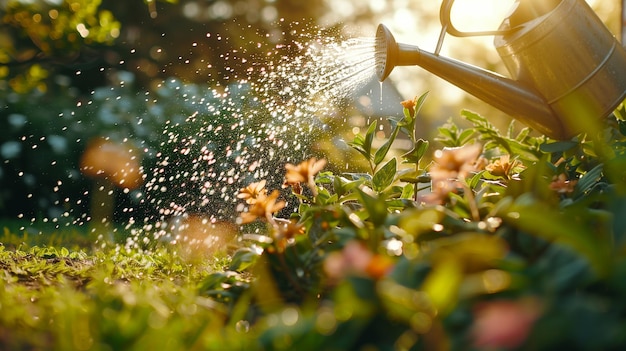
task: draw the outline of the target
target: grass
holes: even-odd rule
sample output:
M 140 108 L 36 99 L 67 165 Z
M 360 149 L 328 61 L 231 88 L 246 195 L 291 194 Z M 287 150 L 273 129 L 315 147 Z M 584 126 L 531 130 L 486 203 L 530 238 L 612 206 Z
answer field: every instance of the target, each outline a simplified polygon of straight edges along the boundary
M 111 245 L 96 248 L 83 233 L 73 230 L 57 231 L 33 235 L 24 230 L 21 234 L 5 226 L 0 241 L 0 321 L 0 349 L 11 350 L 142 350 L 220 349 L 225 346 L 222 331 L 227 321 L 228 305 L 207 297 L 201 292 L 202 282 L 216 272 L 223 271 L 228 262 L 225 254 L 218 258 L 209 257 L 189 259 L 177 251 L 177 247 L 156 247 L 149 249 L 129 249 L 119 245 Z

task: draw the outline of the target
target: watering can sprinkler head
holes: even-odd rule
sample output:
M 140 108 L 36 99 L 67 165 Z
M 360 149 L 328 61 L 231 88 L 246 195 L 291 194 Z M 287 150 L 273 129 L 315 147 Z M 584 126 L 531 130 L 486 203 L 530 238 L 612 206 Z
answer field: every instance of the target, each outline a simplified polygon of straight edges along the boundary
M 408 66 L 417 65 L 420 59 L 421 51 L 417 46 L 402 43 L 398 44 L 390 30 L 383 24 L 379 24 L 377 28 L 375 43 L 375 70 L 380 82 L 385 80 L 396 66 Z
M 567 139 L 578 133 L 598 129 L 598 120 L 611 114 L 626 97 L 626 51 L 610 32 L 584 0 L 550 0 L 548 4 L 543 0 L 518 0 L 509 17 L 504 20 L 497 31 L 465 33 L 455 29 L 450 20 L 450 16 L 453 0 L 444 0 L 441 9 L 442 32 L 434 54 L 412 45 L 397 43 L 388 28 L 381 24 L 377 28 L 375 43 L 375 70 L 380 81 L 385 80 L 396 66 L 418 66 L 442 78 L 542 133 L 556 139 Z M 445 32 L 456 36 L 495 35 L 494 44 L 511 77 L 507 78 L 496 73 L 438 55 Z
M 398 52 L 398 46 L 390 30 L 384 24 L 379 24 L 376 32 L 375 45 L 375 68 L 377 76 L 381 82 L 387 78 L 395 66 Z

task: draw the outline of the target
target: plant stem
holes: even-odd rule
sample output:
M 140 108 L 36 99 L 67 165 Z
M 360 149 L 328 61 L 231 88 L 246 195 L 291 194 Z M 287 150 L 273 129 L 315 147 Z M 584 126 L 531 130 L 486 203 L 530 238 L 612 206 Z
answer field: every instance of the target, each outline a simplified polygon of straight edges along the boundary
M 476 202 L 473 193 L 472 189 L 463 181 L 462 184 L 463 184 L 464 194 L 469 206 L 473 221 L 478 221 L 480 220 L 480 216 Z

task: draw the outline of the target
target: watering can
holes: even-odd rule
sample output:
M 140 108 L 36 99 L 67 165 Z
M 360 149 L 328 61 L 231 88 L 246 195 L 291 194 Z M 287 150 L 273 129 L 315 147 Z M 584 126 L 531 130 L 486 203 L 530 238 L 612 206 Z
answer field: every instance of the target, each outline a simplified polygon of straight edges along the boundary
M 517 0 L 509 14 L 496 31 L 462 32 L 452 25 L 450 17 L 453 0 L 444 0 L 440 13 L 442 31 L 434 53 L 423 51 L 416 46 L 397 43 L 388 28 L 381 24 L 377 28 L 375 50 L 376 71 L 380 81 L 386 79 L 395 66 L 408 66 L 417 65 L 446 80 L 540 132 L 555 139 L 567 139 L 580 132 L 592 130 L 599 119 L 609 116 L 626 97 L 626 51 L 615 38 L 584 0 Z M 507 78 L 496 73 L 438 55 L 445 33 L 461 37 L 477 35 L 494 35 L 494 45 L 512 78 Z

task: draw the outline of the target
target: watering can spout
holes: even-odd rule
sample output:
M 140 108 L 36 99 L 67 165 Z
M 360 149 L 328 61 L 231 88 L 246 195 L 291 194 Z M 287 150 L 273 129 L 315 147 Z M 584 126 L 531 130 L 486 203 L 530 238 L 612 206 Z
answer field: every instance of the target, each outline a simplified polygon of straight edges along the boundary
M 398 44 L 387 27 L 380 23 L 377 30 L 376 39 L 376 71 L 380 81 L 385 80 L 396 66 L 412 66 L 417 65 L 442 78 L 482 100 L 548 136 L 560 139 L 564 137 L 564 129 L 545 100 L 531 87 L 487 70 L 428 52 L 420 49 L 416 46 L 405 44 Z

